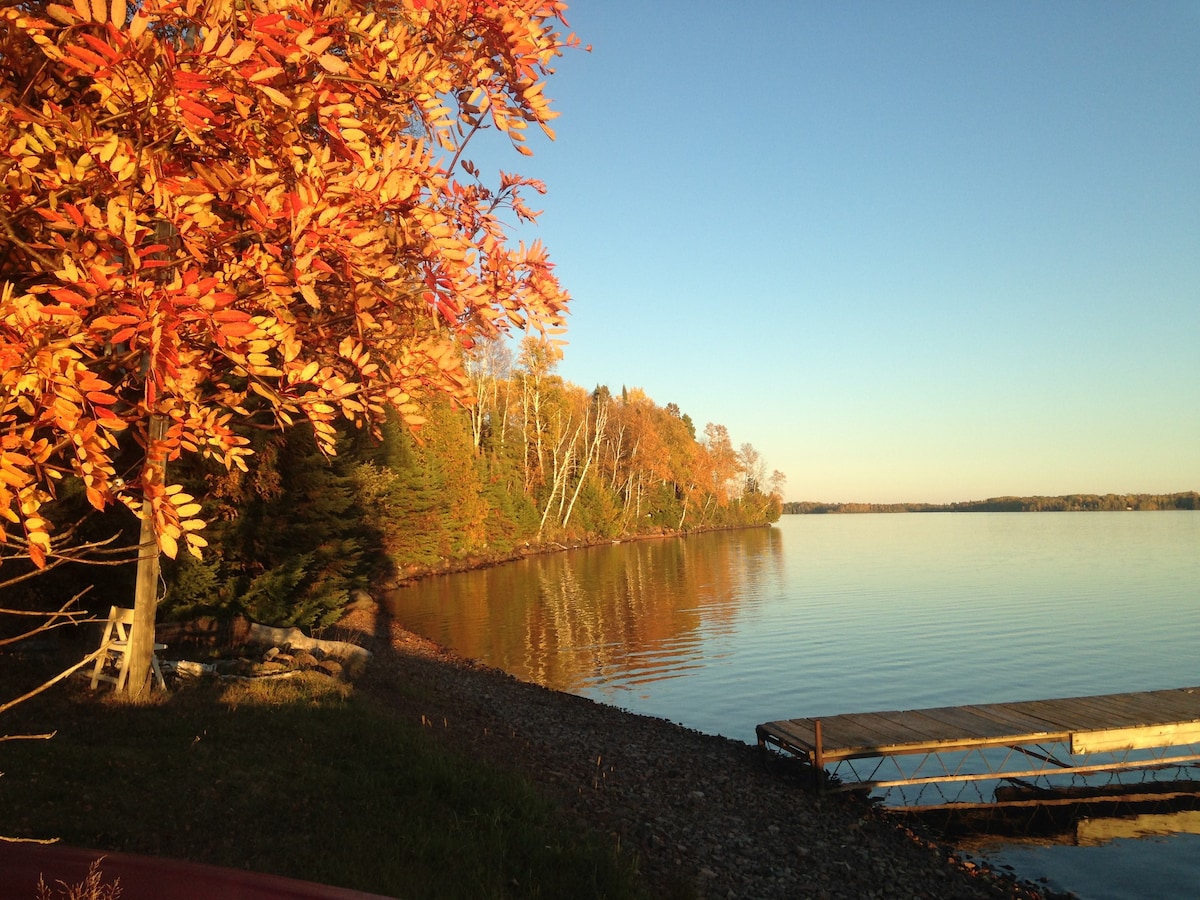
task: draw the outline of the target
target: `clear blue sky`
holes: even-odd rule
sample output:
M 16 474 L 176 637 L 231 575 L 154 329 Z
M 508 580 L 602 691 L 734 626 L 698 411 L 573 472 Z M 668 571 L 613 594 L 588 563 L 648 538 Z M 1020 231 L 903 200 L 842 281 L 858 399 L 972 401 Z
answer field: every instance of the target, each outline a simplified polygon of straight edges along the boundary
M 949 501 L 1012 494 L 1171 492 L 1200 488 L 1200 2 L 762 2 L 741 8 L 716 0 L 578 0 L 567 13 L 572 27 L 594 50 L 567 54 L 547 90 L 560 112 L 557 142 L 531 141 L 537 156 L 505 165 L 548 182 L 539 229 L 574 300 L 562 376 L 582 386 L 640 387 L 661 406 L 674 401 L 698 423 L 726 424 L 736 446 L 747 440 L 788 477 L 787 499 L 846 501 Z

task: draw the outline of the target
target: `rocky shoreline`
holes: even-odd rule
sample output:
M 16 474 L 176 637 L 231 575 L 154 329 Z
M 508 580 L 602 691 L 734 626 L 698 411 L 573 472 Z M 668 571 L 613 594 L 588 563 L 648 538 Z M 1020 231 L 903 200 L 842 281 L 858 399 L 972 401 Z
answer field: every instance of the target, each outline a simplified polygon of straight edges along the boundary
M 897 823 L 874 805 L 848 795 L 816 796 L 803 787 L 806 774 L 798 762 L 738 741 L 702 734 L 663 720 L 638 715 L 520 681 L 410 633 L 375 607 L 353 609 L 330 636 L 363 645 L 375 654 L 358 688 L 427 728 L 440 740 L 479 759 L 519 770 L 571 816 L 606 835 L 635 858 L 652 896 L 668 898 L 980 898 L 1057 896 L 957 856 L 954 850 Z

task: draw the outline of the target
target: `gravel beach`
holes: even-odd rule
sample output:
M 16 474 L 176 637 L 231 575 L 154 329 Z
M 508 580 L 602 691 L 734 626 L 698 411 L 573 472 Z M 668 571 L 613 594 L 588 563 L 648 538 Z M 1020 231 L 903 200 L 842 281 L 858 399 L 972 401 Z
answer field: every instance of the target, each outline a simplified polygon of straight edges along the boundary
M 410 632 L 375 609 L 357 609 L 335 628 L 339 637 L 367 646 L 376 655 L 359 683 L 361 689 L 421 723 L 456 748 L 484 760 L 521 771 L 570 815 L 605 834 L 634 857 L 652 895 L 667 898 L 1031 898 L 1056 896 L 960 858 L 950 849 L 899 824 L 868 802 L 843 794 L 818 798 L 804 787 L 805 772 L 798 762 L 738 741 L 699 733 L 660 719 L 650 718 L 516 680 L 505 673 L 459 656 Z

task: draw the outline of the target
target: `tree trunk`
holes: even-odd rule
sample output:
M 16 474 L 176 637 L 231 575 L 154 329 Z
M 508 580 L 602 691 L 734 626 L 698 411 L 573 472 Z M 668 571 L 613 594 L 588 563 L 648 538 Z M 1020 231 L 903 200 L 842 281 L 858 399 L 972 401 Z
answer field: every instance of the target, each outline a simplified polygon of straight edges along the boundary
M 553 451 L 554 468 L 552 473 L 551 486 L 551 491 L 546 503 L 537 532 L 537 540 L 541 539 L 548 516 L 555 500 L 561 490 L 564 497 L 566 489 L 565 483 L 573 455 L 575 440 L 579 432 L 577 427 L 575 434 L 568 439 L 569 421 L 563 430 L 561 436 Z M 560 462 L 560 451 L 564 451 Z M 562 507 L 562 503 L 560 499 L 560 512 Z
M 583 485 L 593 459 L 598 458 L 601 443 L 607 423 L 607 403 L 599 403 L 596 414 L 595 432 L 569 504 L 562 518 L 562 524 L 564 529 L 568 523 L 576 501 Z M 585 416 L 585 427 L 587 421 Z
M 149 505 L 144 501 L 141 516 L 141 529 L 134 606 L 134 619 L 130 634 L 130 645 L 128 654 L 126 690 L 133 699 L 143 699 L 149 695 L 151 664 L 154 645 L 159 576 L 159 549 Z M 165 437 L 168 422 L 165 416 L 155 415 L 151 417 L 149 438 L 150 444 L 147 450 L 151 478 L 165 483 L 165 460 L 156 455 L 155 443 Z

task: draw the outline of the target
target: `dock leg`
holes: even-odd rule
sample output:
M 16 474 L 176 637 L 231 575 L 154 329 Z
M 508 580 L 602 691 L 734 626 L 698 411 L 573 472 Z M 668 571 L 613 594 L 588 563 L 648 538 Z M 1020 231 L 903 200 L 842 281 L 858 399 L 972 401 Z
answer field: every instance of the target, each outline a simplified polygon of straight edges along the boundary
M 823 777 L 824 771 L 822 724 L 820 719 L 815 719 L 814 724 L 814 739 L 813 768 L 814 790 L 819 793 L 823 791 L 824 781 Z

